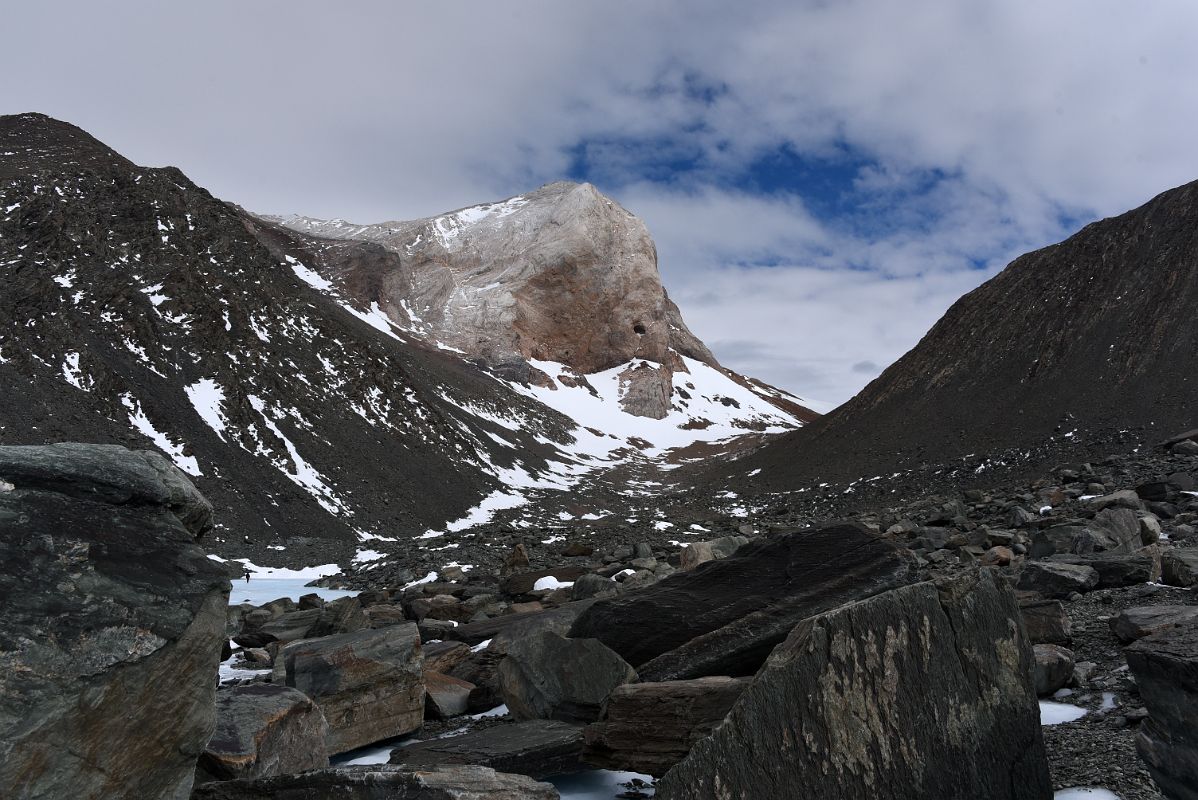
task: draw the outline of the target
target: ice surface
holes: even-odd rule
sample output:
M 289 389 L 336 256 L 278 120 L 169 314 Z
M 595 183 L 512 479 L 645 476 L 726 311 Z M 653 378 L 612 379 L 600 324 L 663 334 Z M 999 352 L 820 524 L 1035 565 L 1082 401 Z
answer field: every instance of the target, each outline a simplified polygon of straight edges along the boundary
M 590 770 L 578 773 L 550 777 L 545 780 L 557 787 L 562 800 L 611 800 L 624 791 L 623 784 L 637 777 L 648 784 L 652 781 L 651 776 L 632 772 L 620 772 L 605 770 Z M 652 797 L 652 790 L 648 790 L 647 795 Z
M 1070 704 L 1047 701 L 1039 701 L 1041 725 L 1053 725 L 1073 721 L 1079 719 L 1087 714 L 1087 710 Z
M 1100 788 L 1090 788 L 1081 787 L 1077 788 L 1069 788 L 1060 790 L 1054 793 L 1054 800 L 1122 800 L 1118 795 L 1106 789 Z

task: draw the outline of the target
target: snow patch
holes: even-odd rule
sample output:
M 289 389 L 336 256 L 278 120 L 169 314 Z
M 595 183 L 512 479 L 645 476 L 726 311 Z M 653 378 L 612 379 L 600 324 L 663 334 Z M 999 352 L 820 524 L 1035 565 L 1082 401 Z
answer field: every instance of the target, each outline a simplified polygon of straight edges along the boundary
M 167 455 L 177 467 L 193 477 L 202 475 L 196 459 L 192 456 L 183 455 L 184 446 L 173 442 L 166 434 L 157 430 L 143 412 L 139 401 L 128 392 L 120 396 L 121 403 L 129 410 L 129 421 L 135 428 L 153 441 L 155 445 Z
M 217 435 L 222 441 L 226 441 L 224 434 L 227 426 L 227 420 L 223 417 L 222 406 L 224 399 L 223 389 L 212 378 L 206 378 L 183 388 L 196 412 Z

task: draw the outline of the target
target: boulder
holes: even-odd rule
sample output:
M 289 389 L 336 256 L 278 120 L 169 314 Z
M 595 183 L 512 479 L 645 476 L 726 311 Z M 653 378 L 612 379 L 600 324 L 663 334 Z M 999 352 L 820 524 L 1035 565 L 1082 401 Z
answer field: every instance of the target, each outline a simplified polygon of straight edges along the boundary
M 371 620 L 366 614 L 359 600 L 355 597 L 344 597 L 324 604 L 321 608 L 319 617 L 308 633 L 306 638 L 320 637 L 352 632 L 371 627 Z
M 276 659 L 274 679 L 275 683 L 297 688 L 315 701 L 322 711 L 329 725 L 327 744 L 330 756 L 379 741 L 412 732 L 421 726 L 424 715 L 424 693 L 420 637 L 415 623 L 398 625 L 294 642 L 283 648 Z
M 476 687 L 472 683 L 434 671 L 426 669 L 423 674 L 425 693 L 425 718 L 445 719 L 467 713 L 470 695 Z
M 1058 645 L 1050 644 L 1035 644 L 1034 649 L 1035 664 L 1034 671 L 1035 692 L 1040 696 L 1050 695 L 1065 686 L 1072 679 L 1075 661 L 1072 651 Z
M 215 730 L 198 762 L 198 779 L 202 781 L 265 777 L 327 767 L 329 763 L 325 742 L 328 726 L 319 708 L 305 695 L 296 689 L 268 684 L 252 684 L 219 689 L 216 696 L 217 722 Z
M 1176 628 L 1158 632 L 1140 639 L 1125 650 L 1128 663 L 1149 714 L 1148 719 L 1141 725 L 1137 738 L 1137 748 L 1149 771 L 1168 797 L 1180 800 L 1198 800 L 1198 621 L 1191 621 Z
M 1034 654 L 1020 631 L 1015 594 L 992 570 L 946 582 L 911 585 L 816 615 L 800 623 L 761 669 L 722 724 L 658 783 L 657 800 L 716 798 L 723 800 L 791 800 L 800 786 L 804 800 L 854 800 L 871 797 L 914 798 L 937 800 L 982 797 L 992 800 L 1045 800 L 1053 795 L 1032 679 Z
M 1025 601 L 1020 603 L 1020 613 L 1027 638 L 1033 644 L 1051 644 L 1068 645 L 1071 641 L 1071 621 L 1062 603 L 1058 600 L 1045 600 L 1041 601 Z
M 610 578 L 594 573 L 586 573 L 575 580 L 570 590 L 571 598 L 575 600 L 583 600 L 617 594 L 619 588 L 618 584 Z
M 1198 548 L 1188 548 L 1184 549 L 1175 549 L 1164 552 L 1161 556 L 1161 562 L 1162 582 L 1170 586 L 1189 587 L 1198 584 Z
M 1076 592 L 1086 592 L 1098 585 L 1099 579 L 1097 571 L 1089 566 L 1042 561 L 1026 563 L 1020 573 L 1017 586 L 1021 590 L 1035 592 L 1046 598 L 1065 598 Z
M 1094 588 L 1102 589 L 1128 586 L 1146 583 L 1153 579 L 1154 559 L 1146 554 L 1097 553 L 1085 555 L 1064 554 L 1051 556 L 1048 560 L 1053 562 L 1087 566 L 1093 568 L 1098 575 L 1098 582 Z
M 702 564 L 692 570 L 676 573 L 651 586 L 615 598 L 599 600 L 579 617 L 569 632 L 572 637 L 597 638 L 637 668 L 642 680 L 661 681 L 716 675 L 751 675 L 800 620 L 837 606 L 885 591 L 910 580 L 911 563 L 905 553 L 858 522 L 845 522 L 789 532 L 751 542 L 727 558 Z
M 680 569 L 689 570 L 701 563 L 728 557 L 734 553 L 743 545 L 748 543 L 749 539 L 744 536 L 729 536 L 710 541 L 689 543 L 680 553 Z
M 600 768 L 634 771 L 660 777 L 687 755 L 694 744 L 708 735 L 724 718 L 752 679 L 714 676 L 684 681 L 627 684 L 616 688 L 608 698 L 601 721 L 587 726 L 584 732 L 585 746 L 583 757 L 587 763 Z
M 467 659 L 472 652 L 470 646 L 460 642 L 453 642 L 441 641 L 422 644 L 424 669 L 447 674 L 455 667 Z
M 214 728 L 217 667 L 225 640 L 229 583 L 224 567 L 208 558 L 195 540 L 211 523 L 211 507 L 181 472 L 159 454 L 103 445 L 60 444 L 41 447 L 0 447 L 0 700 L 0 793 L 9 798 L 147 797 L 185 800 L 192 788 L 196 762 Z
M 1138 493 L 1133 490 L 1122 490 L 1097 498 L 1091 501 L 1096 510 L 1102 510 L 1110 508 L 1119 508 L 1137 510 L 1142 509 L 1142 502 Z
M 208 783 L 197 788 L 191 800 L 559 800 L 559 795 L 551 785 L 537 782 L 525 776 L 500 773 L 486 767 L 468 766 L 449 766 L 416 771 L 390 764 L 342 767 L 267 778 Z
M 583 729 L 581 725 L 554 720 L 530 720 L 513 724 L 473 731 L 462 735 L 425 741 L 393 750 L 389 762 L 411 769 L 424 770 L 446 765 L 473 765 L 489 767 L 502 772 L 519 774 L 539 779 L 550 776 L 577 772 L 584 768 L 580 758 L 583 748 Z
M 309 632 L 321 617 L 322 610 L 318 608 L 288 611 L 258 627 L 255 631 L 248 631 L 235 639 L 241 646 L 263 646 L 271 642 L 287 643 L 309 637 Z
M 1161 605 L 1129 608 L 1109 619 L 1108 623 L 1115 636 L 1122 642 L 1126 644 L 1150 635 L 1198 622 L 1198 606 Z
M 507 644 L 507 655 L 499 664 L 498 672 L 500 693 L 512 714 L 519 719 L 557 719 L 570 722 L 592 722 L 598 718 L 601 706 L 614 687 L 637 679 L 636 671 L 615 653 L 595 639 L 569 639 L 549 631 L 540 631 Z

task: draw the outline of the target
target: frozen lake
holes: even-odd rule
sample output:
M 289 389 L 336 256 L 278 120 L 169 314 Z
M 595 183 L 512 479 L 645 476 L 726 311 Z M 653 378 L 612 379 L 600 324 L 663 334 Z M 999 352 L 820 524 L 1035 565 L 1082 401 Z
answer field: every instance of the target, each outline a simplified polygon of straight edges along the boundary
M 230 606 L 246 602 L 259 606 L 276 599 L 287 597 L 297 601 L 302 595 L 314 593 L 326 600 L 333 600 L 359 593 L 355 591 L 306 586 L 313 580 L 338 573 L 340 569 L 337 565 L 331 564 L 295 569 L 256 566 L 247 559 L 235 559 L 230 562 L 210 554 L 209 559 L 228 564 L 231 568 L 250 572 L 250 578 L 247 582 L 244 577 L 232 577 L 232 590 L 230 594 Z

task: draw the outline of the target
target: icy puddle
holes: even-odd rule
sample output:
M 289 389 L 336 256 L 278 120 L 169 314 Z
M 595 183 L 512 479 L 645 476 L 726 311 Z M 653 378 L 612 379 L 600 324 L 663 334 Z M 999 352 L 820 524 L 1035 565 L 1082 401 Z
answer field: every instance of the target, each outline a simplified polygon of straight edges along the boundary
M 1122 800 L 1119 796 L 1108 790 L 1100 788 L 1069 788 L 1058 791 L 1054 794 L 1054 800 Z
M 553 784 L 558 790 L 562 800 L 612 800 L 627 790 L 623 785 L 634 779 L 640 779 L 647 784 L 652 781 L 651 776 L 630 772 L 622 772 L 603 770 L 594 770 L 567 775 L 556 776 L 545 779 L 549 783 Z M 653 789 L 642 789 L 645 797 L 653 797 Z
M 1070 704 L 1047 701 L 1039 701 L 1041 725 L 1053 725 L 1077 720 L 1088 714 L 1087 710 Z
M 344 597 L 356 595 L 356 591 L 323 588 L 305 585 L 313 578 L 253 578 L 248 582 L 241 580 L 234 580 L 230 600 L 231 606 L 246 602 L 259 606 L 280 598 L 287 597 L 297 601 L 302 595 L 315 593 L 325 600 L 334 600 Z

